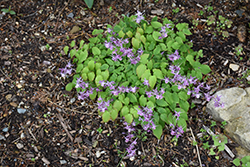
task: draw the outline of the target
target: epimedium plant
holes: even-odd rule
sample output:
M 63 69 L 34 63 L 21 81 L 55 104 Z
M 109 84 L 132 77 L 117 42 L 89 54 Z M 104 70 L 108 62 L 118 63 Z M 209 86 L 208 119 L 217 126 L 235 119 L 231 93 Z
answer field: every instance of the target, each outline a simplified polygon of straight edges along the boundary
M 171 133 L 176 140 L 186 130 L 188 117 L 187 115 L 190 105 L 188 101 L 190 97 L 194 97 L 199 98 L 203 96 L 208 102 L 213 97 L 208 93 L 201 94 L 208 91 L 210 87 L 201 81 L 203 76 L 211 71 L 209 67 L 200 63 L 198 58 L 202 57 L 202 51 L 192 51 L 192 43 L 187 40 L 186 36 L 191 34 L 187 23 L 180 23 L 176 24 L 164 17 L 161 23 L 156 16 L 148 23 L 139 11 L 137 14 L 129 17 L 125 16 L 118 24 L 113 27 L 108 24 L 107 31 L 95 29 L 92 33 L 93 37 L 89 39 L 89 43 L 86 43 L 81 39 L 78 50 L 73 40 L 69 46 L 64 46 L 64 52 L 70 55 L 77 67 L 72 82 L 66 85 L 66 90 L 70 91 L 74 88 L 78 91 L 78 100 L 83 100 L 88 97 L 93 100 L 97 98 L 98 111 L 104 122 L 113 121 L 118 117 L 123 117 L 129 134 L 126 138 L 127 142 L 136 137 L 133 133 L 134 129 L 133 126 L 140 124 L 145 131 L 153 130 L 153 133 L 159 140 L 167 123 L 170 127 Z M 68 63 L 66 67 L 60 69 L 63 77 L 72 73 L 72 64 Z M 135 153 L 130 151 L 135 148 L 137 137 L 127 150 L 132 155 Z M 218 105 L 220 104 L 219 99 L 215 99 Z

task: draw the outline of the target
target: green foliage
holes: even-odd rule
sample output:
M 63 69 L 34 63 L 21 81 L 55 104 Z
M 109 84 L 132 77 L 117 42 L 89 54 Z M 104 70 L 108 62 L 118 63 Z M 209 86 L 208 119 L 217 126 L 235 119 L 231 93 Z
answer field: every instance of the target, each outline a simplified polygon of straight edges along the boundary
M 90 10 L 92 8 L 94 0 L 84 0 L 84 1 Z
M 11 6 L 10 5 L 8 9 L 4 8 L 0 10 L 5 13 L 10 13 L 11 15 L 15 15 L 16 14 L 15 11 L 11 10 Z
M 234 165 L 239 166 L 241 165 L 243 167 L 250 167 L 250 156 L 246 156 L 241 159 L 237 158 L 236 157 L 233 161 Z
M 84 82 L 88 82 L 91 87 L 100 89 L 103 91 L 95 92 L 89 96 L 93 100 L 100 97 L 106 101 L 111 100 L 110 104 L 105 112 L 99 112 L 104 122 L 113 121 L 118 117 L 124 117 L 126 122 L 130 124 L 132 122 L 140 123 L 138 112 L 139 106 L 144 107 L 150 107 L 153 111 L 153 121 L 156 126 L 153 132 L 156 137 L 160 138 L 164 130 L 165 124 L 172 124 L 182 126 L 185 132 L 187 124 L 186 121 L 188 120 L 187 113 L 191 105 L 188 101 L 190 97 L 187 93 L 187 89 L 192 89 L 193 85 L 186 86 L 186 89 L 178 89 L 177 85 L 170 83 L 165 83 L 163 79 L 167 77 L 174 77 L 169 68 L 171 64 L 180 67 L 180 75 L 188 77 L 195 77 L 201 80 L 203 75 L 211 71 L 209 67 L 200 63 L 198 58 L 202 57 L 202 51 L 193 51 L 189 42 L 185 37 L 191 34 L 187 23 L 181 23 L 175 24 L 166 18 L 164 18 L 162 23 L 157 21 L 157 18 L 152 19 L 151 23 L 142 20 L 140 24 L 135 22 L 135 16 L 127 17 L 125 16 L 118 24 L 113 27 L 113 32 L 118 35 L 116 37 L 111 33 L 103 34 L 104 30 L 94 30 L 88 44 L 81 40 L 78 51 L 74 48 L 75 42 L 71 42 L 70 47 L 65 46 L 63 51 L 67 54 L 69 52 L 71 57 L 77 66 L 76 71 L 72 83 L 67 84 L 66 89 L 68 91 L 75 87 L 77 79 L 80 75 Z M 111 42 L 110 36 L 119 39 L 128 39 L 128 43 L 123 46 L 130 49 L 135 53 L 138 49 L 142 49 L 143 53 L 140 57 L 140 61 L 136 64 L 132 64 L 127 57 L 123 57 L 121 61 L 115 61 L 112 59 L 113 51 L 105 47 L 105 42 Z M 99 82 L 102 81 L 115 81 L 115 87 L 121 86 L 128 87 L 139 87 L 134 93 L 130 92 L 120 93 L 114 96 L 109 88 L 103 88 Z M 160 100 L 153 96 L 148 98 L 145 91 L 161 90 L 161 88 L 165 88 L 165 92 Z M 168 59 L 168 54 L 173 54 L 177 49 L 181 58 L 173 62 Z M 167 24 L 171 27 L 166 29 L 168 33 L 166 38 L 161 39 L 161 28 Z M 174 117 L 174 111 L 181 112 L 180 116 L 178 120 Z M 143 84 L 145 79 L 149 81 L 149 87 Z M 82 87 L 75 89 L 79 92 L 83 91 Z M 112 28 L 109 24 L 107 27 Z

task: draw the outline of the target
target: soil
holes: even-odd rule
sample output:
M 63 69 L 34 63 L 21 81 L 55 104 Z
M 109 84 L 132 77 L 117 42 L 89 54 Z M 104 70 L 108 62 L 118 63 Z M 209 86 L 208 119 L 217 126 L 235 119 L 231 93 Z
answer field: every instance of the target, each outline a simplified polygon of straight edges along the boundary
M 7 166 L 115 166 L 167 166 L 199 166 L 201 161 L 203 167 L 224 167 L 233 166 L 232 159 L 225 151 L 219 152 L 214 155 L 210 155 L 208 150 L 203 147 L 203 143 L 213 144 L 211 136 L 201 132 L 203 125 L 210 127 L 215 133 L 224 133 L 220 122 L 216 122 L 215 126 L 210 126 L 212 119 L 205 111 L 206 105 L 203 99 L 196 101 L 196 106 L 189 111 L 188 129 L 175 145 L 172 141 L 169 129 L 165 129 L 160 140 L 148 133 L 146 141 L 138 141 L 137 147 L 137 155 L 132 159 L 123 156 L 127 147 L 124 137 L 125 130 L 121 118 L 113 122 L 103 123 L 97 112 L 95 101 L 87 100 L 83 102 L 78 100 L 75 91 L 67 92 L 64 87 L 71 81 L 72 76 L 62 79 L 57 68 L 63 68 L 71 58 L 63 52 L 64 46 L 68 46 L 73 39 L 78 44 L 81 39 L 86 40 L 90 38 L 93 30 L 101 28 L 105 30 L 107 24 L 114 25 L 119 21 L 123 14 L 129 16 L 135 14 L 137 10 L 142 11 L 148 21 L 157 15 L 160 19 L 166 17 L 176 23 L 187 22 L 193 34 L 188 37 L 193 43 L 193 49 L 197 51 L 203 49 L 203 56 L 201 62 L 210 66 L 212 72 L 207 75 L 207 83 L 212 87 L 214 92 L 222 89 L 236 86 L 248 88 L 247 71 L 250 65 L 250 40 L 249 33 L 250 5 L 247 0 L 234 1 L 225 0 L 221 1 L 213 0 L 202 1 L 198 0 L 143 0 L 134 1 L 128 0 L 94 0 L 93 9 L 88 9 L 83 0 L 66 1 L 60 0 L 1 0 L 0 5 L 1 10 L 11 8 L 16 14 L 5 13 L 0 14 L 0 94 L 0 166 Z M 219 24 L 219 15 L 231 20 L 232 24 L 230 28 Z M 229 138 L 228 147 L 237 155 L 235 148 L 237 144 Z M 205 21 L 213 14 L 216 20 L 209 26 Z M 244 49 L 239 56 L 235 52 L 235 48 L 240 45 Z M 195 135 L 197 146 L 192 143 Z M 227 32 L 228 37 L 223 36 L 222 31 Z M 232 64 L 239 68 L 233 70 Z

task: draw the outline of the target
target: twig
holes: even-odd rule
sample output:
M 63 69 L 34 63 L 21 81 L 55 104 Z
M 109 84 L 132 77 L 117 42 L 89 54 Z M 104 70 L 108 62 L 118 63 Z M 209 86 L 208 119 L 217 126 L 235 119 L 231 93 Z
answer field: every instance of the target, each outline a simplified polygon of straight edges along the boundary
M 56 114 L 62 126 L 66 132 L 71 141 L 73 142 L 75 140 L 73 138 L 68 131 L 68 130 L 61 115 L 59 112 L 58 114 Z
M 225 149 L 229 155 L 230 155 L 233 160 L 235 156 L 232 152 L 225 143 L 224 147 L 225 145 Z M 203 128 L 207 131 L 207 133 L 213 136 L 215 135 L 209 128 L 204 125 L 203 124 Z
M 202 165 L 200 155 L 198 145 L 196 143 L 196 148 L 198 156 L 199 164 L 200 162 L 200 167 L 202 167 Z M 194 141 L 196 142 L 195 137 L 191 128 L 190 126 L 190 130 Z
M 164 166 L 164 161 L 160 155 L 157 156 L 162 160 L 163 164 L 161 165 Z
M 28 127 L 28 130 L 29 132 L 36 142 L 37 142 L 37 140 L 30 129 Z

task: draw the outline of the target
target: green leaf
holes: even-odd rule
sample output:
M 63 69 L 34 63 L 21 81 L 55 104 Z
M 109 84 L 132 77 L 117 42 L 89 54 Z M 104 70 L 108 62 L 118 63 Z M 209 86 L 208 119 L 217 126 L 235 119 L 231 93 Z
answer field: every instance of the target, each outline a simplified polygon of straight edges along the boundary
M 234 165 L 239 166 L 240 166 L 240 160 L 241 159 L 237 158 L 233 160 Z
M 163 99 L 157 99 L 156 102 L 157 105 L 163 107 L 169 106 L 168 105 L 168 103 Z
M 201 64 L 200 69 L 203 74 L 208 74 L 211 70 L 209 66 L 207 65 L 202 65 Z
M 68 52 L 69 48 L 70 47 L 66 46 L 64 48 L 64 52 L 67 56 Z
M 130 108 L 130 112 L 133 116 L 136 120 L 139 116 L 137 110 L 133 108 Z
M 127 34 L 127 36 L 131 38 L 133 35 L 134 34 L 130 31 L 129 31 L 125 34 Z
M 128 114 L 123 117 L 125 117 L 125 121 L 129 124 L 132 123 L 133 119 L 133 116 L 130 114 Z
M 96 90 L 94 90 L 92 95 L 91 93 L 89 96 L 91 100 L 94 100 L 96 98 L 97 94 Z
M 88 55 L 88 54 L 87 50 L 83 50 L 85 51 L 81 51 L 79 56 L 79 60 L 78 63 L 81 63 L 87 59 Z
M 112 109 L 110 113 L 110 115 L 113 122 L 118 116 L 118 111 L 114 109 Z
M 141 77 L 146 70 L 146 65 L 142 64 L 140 64 L 136 69 L 136 70 L 137 75 L 140 79 Z
M 107 64 L 103 64 L 100 69 L 103 70 L 105 70 L 109 68 L 109 65 Z
M 135 95 L 131 93 L 128 93 L 127 96 L 129 98 L 130 102 L 134 103 L 137 102 L 137 99 Z
M 122 107 L 122 103 L 118 100 L 116 100 L 113 104 L 113 108 L 118 111 L 120 111 L 120 110 Z
M 162 41 L 163 40 L 158 38 L 162 35 L 160 32 L 156 31 L 154 31 L 152 35 L 154 39 L 154 40 L 158 41 Z
M 92 35 L 96 35 L 100 34 L 104 32 L 105 31 L 101 29 L 97 30 L 99 29 L 94 29 L 92 33 Z
M 180 107 L 185 111 L 187 112 L 188 111 L 190 106 L 188 102 L 186 101 L 184 101 L 180 99 L 179 102 Z
M 68 83 L 65 88 L 67 92 L 68 91 L 71 91 L 75 86 L 76 85 L 72 83 Z
M 113 73 L 110 78 L 109 80 L 114 81 L 116 81 L 117 77 L 118 77 L 116 73 Z
M 152 89 L 153 89 L 156 83 L 157 78 L 155 77 L 157 76 L 150 76 L 149 79 L 149 84 Z
M 161 70 L 157 69 L 153 69 L 153 75 L 155 76 L 159 79 L 163 79 L 163 75 Z
M 2 12 L 7 13 L 9 12 L 9 9 L 1 9 Z
M 183 33 L 187 35 L 192 35 L 192 34 L 189 29 L 183 29 Z
M 161 138 L 162 132 L 162 127 L 163 126 L 160 125 L 156 126 L 157 127 L 153 130 L 153 134 L 159 139 Z
M 183 128 L 184 132 L 186 130 L 187 126 L 186 120 L 181 118 L 179 118 L 179 120 L 177 122 L 178 126 Z
M 72 47 L 76 46 L 75 45 L 75 41 L 73 40 L 70 45 Z
M 153 61 L 151 59 L 147 64 L 148 69 L 150 69 L 150 71 L 153 67 Z
M 10 13 L 12 15 L 16 14 L 15 11 L 11 10 Z
M 102 64 L 100 63 L 95 63 L 95 68 L 96 70 L 100 70 L 100 68 Z
M 152 27 L 156 29 L 162 27 L 163 26 L 162 23 L 156 21 L 152 21 L 151 23 Z
M 160 114 L 160 119 L 167 123 L 168 123 L 168 115 L 166 114 Z
M 88 67 L 90 71 L 93 71 L 95 67 L 95 63 L 94 60 L 92 60 L 88 62 Z
M 154 108 L 155 105 L 154 104 L 152 101 L 148 101 L 146 106 L 150 108 Z
M 102 75 L 104 80 L 108 80 L 109 76 L 109 72 L 110 71 L 106 70 L 100 74 Z
M 80 73 L 83 68 L 83 64 L 78 64 L 76 69 L 76 73 Z
M 188 96 L 186 91 L 181 91 L 178 93 L 178 97 L 183 100 L 186 101 L 188 100 L 189 96 Z
M 145 33 L 150 34 L 151 34 L 154 30 L 152 26 L 148 26 L 145 31 Z
M 147 102 L 147 98 L 143 95 L 141 95 L 139 99 L 139 102 L 140 106 L 146 106 Z
M 186 58 L 186 59 L 193 67 L 194 62 L 194 58 L 193 55 L 188 55 Z
M 110 112 L 106 111 L 105 111 L 102 116 L 103 123 L 104 122 L 108 122 L 110 119 Z
M 92 53 L 95 55 L 100 55 L 101 52 L 99 48 L 95 47 L 92 48 Z
M 102 85 L 100 83 L 100 81 L 104 80 L 102 75 L 97 75 L 95 79 L 95 82 L 97 86 L 98 86 Z
M 140 41 L 138 39 L 134 38 L 132 38 L 132 44 L 135 49 L 139 49 L 140 45 Z
M 84 1 L 90 10 L 92 8 L 94 0 L 84 0 Z
M 88 72 L 88 77 L 89 81 L 93 81 L 95 77 L 95 73 L 94 72 L 90 72 L 89 74 Z
M 176 50 L 178 50 L 180 48 L 181 44 L 177 42 L 175 42 L 172 44 L 172 48 Z
M 155 55 L 160 54 L 161 48 L 159 45 L 157 46 L 156 47 L 153 51 L 154 56 Z
M 141 81 L 145 82 L 144 81 L 145 79 L 149 80 L 150 75 L 151 77 L 150 70 L 149 69 L 145 71 L 141 77 Z
M 110 65 L 114 65 L 114 61 L 110 59 L 105 59 L 106 62 Z
M 120 38 L 124 38 L 125 34 L 122 30 L 118 33 L 118 35 Z
M 70 57 L 73 58 L 75 55 L 77 51 L 75 49 L 71 49 L 70 53 Z
M 148 60 L 149 54 L 143 54 L 139 57 L 141 58 L 140 61 L 142 64 L 147 64 Z
M 124 104 L 127 105 L 131 102 L 130 101 L 128 97 L 127 96 L 124 100 Z
M 121 117 L 123 117 L 129 113 L 129 108 L 127 106 L 123 106 L 123 107 L 120 112 Z

